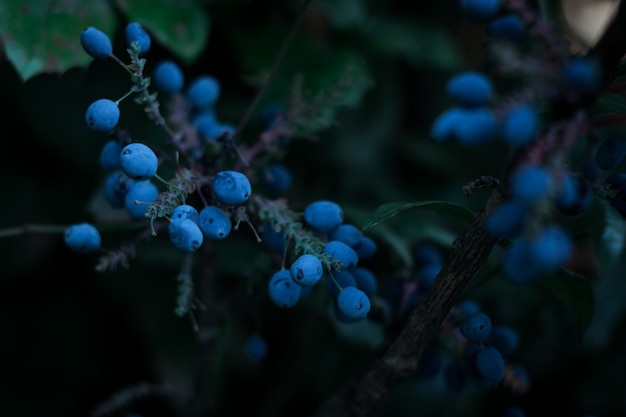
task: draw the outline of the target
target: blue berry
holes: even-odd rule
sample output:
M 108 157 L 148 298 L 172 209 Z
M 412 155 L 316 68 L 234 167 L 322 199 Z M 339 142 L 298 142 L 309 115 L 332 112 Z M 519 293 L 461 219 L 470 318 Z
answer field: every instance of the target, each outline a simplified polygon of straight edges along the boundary
M 264 223 L 261 233 L 263 243 L 268 250 L 274 253 L 283 254 L 285 250 L 285 234 L 283 229 L 275 230 L 273 226 L 269 223 Z
M 319 233 L 325 234 L 330 232 L 344 221 L 344 214 L 342 208 L 337 204 L 331 201 L 324 200 L 320 200 L 311 203 L 304 209 L 304 220 L 311 229 Z
M 220 208 L 216 206 L 206 206 L 199 213 L 198 224 L 206 239 L 219 240 L 226 238 L 230 233 L 232 229 L 232 223 L 230 217 Z
M 530 213 L 528 206 L 516 200 L 508 200 L 496 207 L 487 217 L 485 221 L 485 228 L 488 233 L 495 237 L 514 237 L 520 234 L 523 230 Z
M 504 377 L 505 365 L 504 360 L 500 352 L 496 348 L 488 346 L 479 350 L 476 354 L 474 359 L 474 363 L 476 370 L 481 377 L 485 380 L 493 383 L 501 381 Z
M 246 339 L 244 347 L 246 355 L 255 362 L 259 362 L 266 358 L 268 349 L 268 345 L 266 339 L 262 336 L 258 334 L 253 334 Z
M 153 68 L 151 80 L 158 91 L 167 94 L 175 94 L 181 92 L 183 88 L 185 79 L 183 72 L 177 63 L 171 60 L 165 59 L 159 61 Z
M 466 71 L 458 74 L 449 79 L 445 88 L 447 94 L 456 101 L 457 104 L 464 107 L 480 107 L 486 105 L 493 95 L 493 89 L 491 80 L 487 76 L 482 73 L 474 71 Z
M 565 64 L 563 71 L 564 88 L 573 91 L 584 94 L 592 92 L 598 88 L 601 78 L 601 73 L 597 64 L 593 59 L 582 57 L 571 57 Z
M 319 282 L 323 274 L 323 266 L 319 258 L 312 254 L 302 254 L 292 264 L 290 268 L 291 277 L 295 283 L 305 286 L 312 286 Z
M 183 252 L 189 253 L 190 252 L 195 252 L 202 245 L 204 236 L 196 222 L 188 218 L 183 218 L 181 219 L 172 219 L 168 226 L 168 235 L 175 248 Z
M 127 45 L 130 49 L 132 42 L 137 42 L 140 48 L 139 56 L 145 55 L 149 50 L 151 46 L 151 38 L 150 36 L 141 25 L 140 23 L 136 22 L 132 22 L 127 25 L 125 31 Z
M 243 204 L 249 199 L 251 192 L 251 184 L 247 177 L 241 172 L 230 170 L 225 170 L 217 173 L 213 179 L 212 184 L 214 193 L 218 201 L 223 204 L 229 206 L 237 206 Z
M 534 263 L 541 271 L 548 272 L 553 272 L 562 266 L 569 257 L 572 250 L 572 245 L 569 237 L 562 227 L 554 225 L 542 230 L 539 235 L 532 240 L 532 251 L 531 255 Z
M 269 296 L 273 303 L 282 308 L 290 308 L 294 306 L 300 298 L 302 289 L 303 287 L 295 283 L 292 278 L 289 270 L 285 269 L 281 269 L 273 274 L 268 283 L 268 290 Z
M 374 295 L 377 291 L 378 287 L 378 280 L 376 276 L 372 270 L 366 267 L 361 266 L 357 266 L 350 271 L 356 282 L 356 287 L 363 291 L 366 295 L 370 296 Z
M 331 231 L 328 235 L 328 240 L 337 240 L 343 242 L 349 246 L 353 248 L 359 244 L 361 240 L 362 232 L 359 228 L 353 224 L 345 223 L 339 225 Z
M 332 277 L 328 277 L 326 280 L 326 289 L 328 293 L 331 297 L 337 297 L 340 291 L 340 288 L 353 287 L 357 287 L 357 283 L 355 278 L 350 272 L 341 270 L 343 271 L 336 271 L 332 272 Z
M 464 115 L 464 110 L 457 107 L 453 107 L 448 109 L 447 109 L 438 115 L 433 122 L 430 129 L 430 134 L 431 138 L 440 143 L 449 142 L 457 139 L 457 130 L 459 125 L 463 119 Z
M 109 36 L 100 30 L 94 27 L 86 27 L 82 32 L 80 38 L 81 45 L 87 54 L 96 59 L 103 59 L 109 57 L 112 53 L 112 44 Z
M 537 202 L 548 194 L 552 185 L 552 180 L 551 173 L 545 167 L 532 164 L 526 164 L 517 168 L 513 174 L 511 180 L 511 191 L 512 197 L 518 201 L 528 205 L 531 205 Z
M 203 136 L 205 140 L 209 142 L 213 142 L 217 141 L 220 137 L 231 137 L 235 133 L 236 127 L 233 125 L 227 123 L 223 123 L 217 122 L 204 132 L 203 133 L 207 136 Z
M 101 150 L 100 157 L 100 164 L 103 170 L 109 171 L 120 167 L 120 154 L 122 150 L 123 146 L 119 142 L 115 140 L 110 140 L 105 143 Z
M 474 300 L 470 299 L 466 299 L 461 301 L 456 304 L 455 308 L 460 311 L 462 317 L 467 317 L 471 315 L 476 312 L 481 311 L 480 305 Z
M 463 13 L 470 19 L 479 22 L 485 22 L 495 17 L 499 11 L 501 6 L 501 0 L 460 0 L 460 7 Z
M 555 202 L 556 206 L 563 214 L 570 215 L 574 215 L 583 211 L 589 207 L 593 199 L 593 193 L 591 188 L 587 182 L 581 178 L 574 176 L 571 172 L 567 172 L 562 175 L 555 197 Z
M 131 185 L 125 197 L 124 204 L 125 208 L 133 219 L 139 219 L 144 218 L 149 204 L 156 200 L 159 194 L 158 187 L 148 180 L 146 181 L 134 181 Z
M 271 163 L 263 170 L 262 177 L 262 184 L 264 187 L 270 194 L 275 195 L 281 194 L 287 191 L 291 187 L 293 180 L 291 172 L 286 166 L 280 163 Z
M 523 104 L 511 109 L 505 116 L 502 125 L 501 135 L 505 143 L 515 148 L 521 147 L 531 142 L 539 131 L 540 121 L 537 110 L 531 105 Z
M 200 75 L 193 79 L 187 88 L 186 97 L 189 102 L 194 108 L 202 110 L 212 108 L 218 100 L 220 93 L 220 85 L 215 77 L 208 75 Z
M 473 342 L 481 342 L 487 338 L 491 330 L 492 325 L 490 317 L 482 311 L 477 311 L 466 317 L 463 322 L 460 329 L 463 335 Z
M 104 183 L 104 195 L 106 200 L 108 201 L 112 208 L 123 208 L 125 204 L 125 198 L 134 181 L 129 178 L 122 170 L 116 170 L 109 173 L 106 177 Z
M 199 214 L 196 208 L 190 205 L 186 204 L 182 204 L 175 207 L 170 216 L 171 219 L 189 219 L 197 223 L 199 219 Z
M 123 148 L 120 155 L 120 161 L 121 167 L 128 177 L 140 181 L 150 179 L 155 175 L 158 167 L 158 158 L 152 149 L 143 143 L 130 143 Z
M 519 337 L 517 332 L 513 328 L 506 326 L 500 325 L 498 326 L 493 326 L 487 340 L 487 343 L 498 350 L 505 357 L 513 354 L 517 348 L 519 343 Z
M 215 141 L 216 135 L 215 136 L 216 129 L 218 129 L 220 124 L 212 110 L 205 110 L 195 115 L 192 120 L 198 134 L 201 139 L 206 142 L 210 142 Z
M 420 289 L 426 291 L 431 288 L 435 280 L 442 268 L 442 264 L 432 264 L 421 267 L 417 272 L 417 280 L 419 284 Z
M 79 253 L 86 253 L 93 252 L 99 249 L 101 245 L 101 237 L 99 232 L 96 227 L 89 223 L 81 223 L 77 224 L 73 224 L 66 229 L 64 236 L 64 240 L 68 247 L 72 250 Z
M 523 40 L 527 35 L 526 27 L 519 16 L 515 14 L 507 14 L 496 18 L 495 18 L 490 21 L 487 27 L 487 32 L 490 38 L 514 42 Z
M 444 261 L 444 257 L 443 253 L 440 248 L 432 243 L 428 242 L 419 242 L 414 245 L 411 249 L 412 257 L 416 268 L 421 268 L 425 266 L 434 264 L 438 265 L 442 265 Z
M 335 260 L 341 262 L 341 269 L 346 270 L 350 270 L 357 266 L 358 260 L 358 256 L 355 250 L 348 245 L 343 242 L 336 240 L 330 240 L 324 245 L 323 252 L 331 256 Z
M 120 111 L 117 103 L 108 99 L 97 99 L 89 105 L 85 113 L 85 117 L 88 127 L 97 131 L 110 131 L 118 124 L 120 116 Z
M 377 251 L 377 245 L 375 241 L 371 238 L 367 236 L 361 236 L 358 242 L 353 248 L 357 254 L 359 260 L 364 260 L 372 257 Z
M 597 149 L 595 155 L 595 160 L 597 167 L 603 170 L 611 170 L 617 167 L 622 161 L 626 155 L 626 141 L 620 138 L 612 137 L 604 140 Z
M 479 146 L 490 142 L 496 137 L 498 126 L 498 122 L 494 113 L 490 110 L 486 108 L 473 108 L 464 110 L 458 124 L 455 128 L 456 140 L 463 145 L 468 146 Z
M 348 318 L 357 320 L 365 318 L 371 309 L 371 303 L 369 297 L 361 290 L 355 287 L 344 287 L 339 293 L 336 299 L 338 310 Z
M 502 265 L 502 269 L 505 279 L 515 283 L 527 283 L 535 279 L 538 275 L 539 271 L 533 257 L 531 243 L 526 239 L 520 239 L 513 242 L 506 250 Z

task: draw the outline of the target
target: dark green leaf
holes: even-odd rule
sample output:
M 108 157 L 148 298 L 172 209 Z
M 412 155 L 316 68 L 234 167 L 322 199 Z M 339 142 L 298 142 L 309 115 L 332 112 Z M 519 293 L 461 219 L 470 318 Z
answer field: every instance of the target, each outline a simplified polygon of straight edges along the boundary
M 207 45 L 210 25 L 210 20 L 207 10 L 197 0 L 115 0 L 119 7 L 126 15 L 129 21 L 137 21 L 160 43 L 167 48 L 182 61 L 187 64 L 193 63 L 198 57 Z
M 107 1 L 97 1 L 85 2 L 78 0 L 54 0 L 28 1 L 0 0 L 0 39 L 4 46 L 7 57 L 12 63 L 24 81 L 42 72 L 63 72 L 72 67 L 86 65 L 94 59 L 82 50 L 80 35 L 85 27 L 92 26 L 96 27 L 112 37 L 115 30 L 116 22 L 113 12 Z
M 621 114 L 626 113 L 626 98 L 624 95 L 615 93 L 605 93 L 598 97 L 594 105 L 592 110 L 594 115 L 598 116 L 602 115 L 613 114 Z
M 373 212 L 363 230 L 368 229 L 398 214 L 403 211 L 416 208 L 430 210 L 446 216 L 455 218 L 467 223 L 472 222 L 476 215 L 466 208 L 462 206 L 444 201 L 422 201 L 413 203 L 401 202 L 388 203 L 380 206 Z

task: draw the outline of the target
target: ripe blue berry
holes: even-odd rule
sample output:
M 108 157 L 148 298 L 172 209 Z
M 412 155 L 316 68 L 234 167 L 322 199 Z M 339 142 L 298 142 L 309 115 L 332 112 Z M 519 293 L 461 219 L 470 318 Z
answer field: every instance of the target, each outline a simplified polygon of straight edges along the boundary
M 531 205 L 537 202 L 549 193 L 552 183 L 551 173 L 543 166 L 531 164 L 525 164 L 514 171 L 511 180 L 511 194 L 514 199 L 525 204 Z
M 563 265 L 570 255 L 572 249 L 572 245 L 569 237 L 562 227 L 556 225 L 544 228 L 539 235 L 532 240 L 532 251 L 531 255 L 534 263 L 541 271 L 548 272 L 553 272 Z
M 86 27 L 82 32 L 80 37 L 81 45 L 87 54 L 96 59 L 103 59 L 109 57 L 112 53 L 112 44 L 109 36 L 100 30 L 94 27 Z
M 465 107 L 480 107 L 486 105 L 493 95 L 493 89 L 491 81 L 487 76 L 479 72 L 473 71 L 466 71 L 458 74 L 449 79 L 445 88 L 447 94 L 456 101 L 458 105 Z
M 208 75 L 200 75 L 193 79 L 189 85 L 186 92 L 186 97 L 190 104 L 195 108 L 205 110 L 214 107 L 214 106 L 218 99 L 220 94 L 220 85 L 215 77 Z
M 93 252 L 99 249 L 101 244 L 101 237 L 99 232 L 96 227 L 89 223 L 80 223 L 69 226 L 66 230 L 64 237 L 65 242 L 70 249 L 79 253 L 86 253 Z
M 523 104 L 516 107 L 509 111 L 505 116 L 503 121 L 501 134 L 504 142 L 515 148 L 521 147 L 531 142 L 538 132 L 540 125 L 540 120 L 536 109 L 532 106 Z
M 519 343 L 519 337 L 517 332 L 513 328 L 506 326 L 500 325 L 498 326 L 493 326 L 487 340 L 487 343 L 498 350 L 505 357 L 513 354 L 517 348 Z
M 189 253 L 190 252 L 194 252 L 203 244 L 203 234 L 196 222 L 188 218 L 183 218 L 181 219 L 172 219 L 169 224 L 168 229 L 168 233 L 170 240 L 177 249 L 183 252 Z
M 150 36 L 141 25 L 140 23 L 136 22 L 130 22 L 126 27 L 125 32 L 127 45 L 130 49 L 132 42 L 137 42 L 140 48 L 139 56 L 145 55 L 149 50 L 151 46 L 151 38 Z
M 339 293 L 341 288 L 345 289 L 347 287 L 357 287 L 357 283 L 354 277 L 351 272 L 341 270 L 332 272 L 332 277 L 328 277 L 326 280 L 326 289 L 328 293 L 331 297 L 336 297 Z
M 262 177 L 262 184 L 269 194 L 276 195 L 281 194 L 287 191 L 291 187 L 292 181 L 292 175 L 290 170 L 285 165 L 278 163 L 272 163 L 274 164 L 269 164 L 263 172 Z
M 159 194 L 158 187 L 148 180 L 146 181 L 134 181 L 130 187 L 125 197 L 124 204 L 125 208 L 133 219 L 138 219 L 144 218 L 149 204 L 156 200 Z
M 278 306 L 282 308 L 289 308 L 294 306 L 300 298 L 302 289 L 303 287 L 295 283 L 292 278 L 289 270 L 285 269 L 281 269 L 273 274 L 268 283 L 268 291 L 270 299 Z
M 110 131 L 119 123 L 120 111 L 117 103 L 108 99 L 97 99 L 89 105 L 85 114 L 85 117 L 88 127 L 97 131 Z
M 626 141 L 620 138 L 612 137 L 604 140 L 597 149 L 595 156 L 595 160 L 597 167 L 603 170 L 611 170 L 617 167 L 626 155 Z
M 198 224 L 206 239 L 219 240 L 226 238 L 230 233 L 232 229 L 232 223 L 230 217 L 220 208 L 216 206 L 206 206 L 199 213 Z
M 466 317 L 461 325 L 460 329 L 463 335 L 473 342 L 481 342 L 487 338 L 491 330 L 492 325 L 490 317 L 482 311 L 477 311 Z
M 348 245 L 343 242 L 336 240 L 330 240 L 324 245 L 323 252 L 331 256 L 335 260 L 341 262 L 341 270 L 350 270 L 357 266 L 358 260 L 358 256 L 355 250 Z
M 457 130 L 459 125 L 463 119 L 464 113 L 463 109 L 456 107 L 447 109 L 438 115 L 433 122 L 430 129 L 430 134 L 431 138 L 440 143 L 449 142 L 457 139 Z
M 207 142 L 215 141 L 215 132 L 219 125 L 220 124 L 214 113 L 212 109 L 203 111 L 193 116 L 192 121 L 196 128 L 198 134 L 201 139 Z
M 197 223 L 199 218 L 199 214 L 196 208 L 190 205 L 186 204 L 183 204 L 176 206 L 170 215 L 171 219 L 183 219 L 187 218 Z
M 120 155 L 120 164 L 122 169 L 129 178 L 140 181 L 152 178 L 156 173 L 158 166 L 158 158 L 152 149 L 143 143 L 130 143 L 123 148 Z
M 537 265 L 534 261 L 532 251 L 532 244 L 526 239 L 522 238 L 513 242 L 507 249 L 503 261 L 502 267 L 504 278 L 512 282 L 519 283 L 526 283 L 531 281 L 537 277 L 539 272 Z
M 305 286 L 313 286 L 320 280 L 323 274 L 323 266 L 318 257 L 312 254 L 302 254 L 292 264 L 290 268 L 291 277 L 295 283 Z
M 336 240 L 341 241 L 347 244 L 348 246 L 353 247 L 359 244 L 361 239 L 362 233 L 361 229 L 352 224 L 347 223 L 339 225 L 331 231 L 328 235 L 328 240 Z
M 165 94 L 174 94 L 179 93 L 183 89 L 185 78 L 182 70 L 177 63 L 171 60 L 164 59 L 159 61 L 153 68 L 151 80 L 158 91 Z
M 498 125 L 497 119 L 495 115 L 490 109 L 484 108 L 474 108 L 463 110 L 458 124 L 455 128 L 455 136 L 459 143 L 466 146 L 479 146 L 490 142 L 496 137 Z
M 324 200 L 320 200 L 311 203 L 304 209 L 304 219 L 307 225 L 316 232 L 325 234 L 330 232 L 344 221 L 344 215 L 343 211 L 339 205 L 331 201 Z
M 104 195 L 106 200 L 108 201 L 112 208 L 123 208 L 125 204 L 125 198 L 134 181 L 129 178 L 122 170 L 116 170 L 111 172 L 106 176 L 104 184 Z
M 264 223 L 261 234 L 264 245 L 271 252 L 276 253 L 283 254 L 285 249 L 285 234 L 283 229 L 276 230 L 270 223 Z
M 488 382 L 494 383 L 501 381 L 504 377 L 504 360 L 500 352 L 494 347 L 489 346 L 479 350 L 475 355 L 474 360 L 475 369 L 482 378 Z
M 490 37 L 496 39 L 514 42 L 521 41 L 528 35 L 524 24 L 519 16 L 515 14 L 508 14 L 492 19 L 487 26 L 487 32 Z
M 241 172 L 230 170 L 225 170 L 217 173 L 213 179 L 212 184 L 214 193 L 218 201 L 223 204 L 229 206 L 237 206 L 246 202 L 250 196 L 251 192 L 251 184 L 247 177 Z
M 598 88 L 601 78 L 601 73 L 597 64 L 593 59 L 582 57 L 573 57 L 566 62 L 563 71 L 564 88 L 583 94 L 591 92 Z
M 101 150 L 100 157 L 100 164 L 103 170 L 109 171 L 118 168 L 120 165 L 120 154 L 123 148 L 123 146 L 115 140 L 110 140 L 105 143 Z
M 361 236 L 358 243 L 353 248 L 357 254 L 359 260 L 364 260 L 369 258 L 373 256 L 377 251 L 377 245 L 375 241 L 371 238 L 367 236 Z
M 336 299 L 338 310 L 348 318 L 357 320 L 365 318 L 371 309 L 371 305 L 369 297 L 361 290 L 355 287 L 345 287 L 339 293 Z
M 361 266 L 357 266 L 350 271 L 356 282 L 356 287 L 362 291 L 368 296 L 372 296 L 377 292 L 378 286 L 378 281 L 376 276 L 372 270 L 366 267 Z
M 486 219 L 485 224 L 485 228 L 488 233 L 495 237 L 513 237 L 519 235 L 522 231 L 530 214 L 528 206 L 516 200 L 509 200 L 504 202 L 493 210 Z
M 570 215 L 574 215 L 583 211 L 589 207 L 594 197 L 592 190 L 587 181 L 579 177 L 575 177 L 572 173 L 568 172 L 561 177 L 561 181 L 557 190 L 555 198 L 555 203 L 557 207 L 563 214 Z

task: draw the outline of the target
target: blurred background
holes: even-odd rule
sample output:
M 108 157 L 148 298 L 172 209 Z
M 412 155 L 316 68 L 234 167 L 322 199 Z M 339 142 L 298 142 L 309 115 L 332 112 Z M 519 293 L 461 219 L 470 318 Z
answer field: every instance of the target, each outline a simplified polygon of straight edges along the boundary
M 191 319 L 174 315 L 178 293 L 177 275 L 183 258 L 162 235 L 140 245 L 128 268 L 97 273 L 98 254 L 74 254 L 64 245 L 62 232 L 67 225 L 81 221 L 103 222 L 123 215 L 107 209 L 101 193 L 105 175 L 98 162 L 105 135 L 89 130 L 84 121 L 85 109 L 96 97 L 120 98 L 130 87 L 128 76 L 113 60 L 93 61 L 80 49 L 79 36 L 83 26 L 99 26 L 111 36 L 117 56 L 125 58 L 124 24 L 140 20 L 154 37 L 145 68 L 149 71 L 159 59 L 175 59 L 184 69 L 187 80 L 207 72 L 220 80 L 222 91 L 216 108 L 220 119 L 236 125 L 257 93 L 298 13 L 301 2 L 272 0 L 158 1 L 66 2 L 64 11 L 55 10 L 56 2 L 0 0 L 3 49 L 0 59 L 2 149 L 0 161 L 2 175 L 0 228 L 7 236 L 0 238 L 0 415 L 9 417 L 114 415 L 173 416 L 194 391 L 195 372 L 203 365 Z M 451 103 L 443 91 L 446 80 L 461 70 L 486 68 L 486 26 L 466 19 L 455 0 L 416 2 L 369 0 L 314 0 L 268 91 L 241 139 L 252 144 L 262 130 L 261 111 L 272 104 L 284 104 L 299 76 L 307 93 L 330 89 L 342 62 L 352 63 L 371 83 L 355 89 L 356 103 L 336 110 L 335 124 L 317 131 L 314 139 L 293 140 L 281 161 L 293 174 L 293 185 L 283 194 L 295 211 L 318 199 L 334 200 L 344 208 L 347 221 L 362 226 L 379 205 L 399 201 L 445 200 L 478 211 L 489 193 L 482 189 L 466 199 L 461 187 L 481 175 L 501 176 L 509 150 L 502 144 L 471 150 L 430 140 L 429 125 Z M 499 416 L 508 405 L 520 405 L 528 415 L 626 416 L 626 337 L 621 219 L 604 217 L 589 224 L 613 235 L 614 260 L 578 288 L 554 292 L 548 285 L 514 286 L 495 274 L 469 289 L 463 298 L 477 300 L 496 322 L 517 329 L 521 344 L 511 361 L 524 365 L 530 377 L 530 390 L 522 396 L 503 388 L 450 390 L 441 374 L 428 378 L 411 378 L 397 390 L 387 416 Z M 215 364 L 206 393 L 214 405 L 213 415 L 287 416 L 311 414 L 356 371 L 375 355 L 385 335 L 381 324 L 346 326 L 329 319 L 326 300 L 321 295 L 289 311 L 278 310 L 266 298 L 264 282 L 277 266 L 276 257 L 256 241 L 245 226 L 215 247 L 216 306 L 224 318 L 215 329 Z M 367 232 L 380 244 L 377 254 L 366 262 L 379 278 L 381 295 L 390 298 L 399 278 L 411 275 L 410 247 L 421 241 L 433 242 L 444 251 L 467 225 L 429 211 L 408 211 Z M 570 0 L 527 2 L 566 35 L 573 53 L 584 53 L 596 41 L 619 2 Z M 157 146 L 165 137 L 131 100 L 124 100 L 120 123 L 136 138 Z M 259 364 L 246 357 L 243 349 L 247 336 L 259 331 L 268 342 L 268 356 Z M 103 228 L 103 245 L 112 249 L 133 238 L 136 229 Z M 53 232 L 34 232 L 30 225 L 48 225 Z M 23 233 L 5 232 L 23 226 Z

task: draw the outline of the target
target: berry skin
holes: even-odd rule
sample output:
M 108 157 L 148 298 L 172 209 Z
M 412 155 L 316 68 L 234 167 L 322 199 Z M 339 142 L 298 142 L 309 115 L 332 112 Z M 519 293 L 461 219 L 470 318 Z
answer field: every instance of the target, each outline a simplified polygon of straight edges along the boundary
M 123 148 L 124 147 L 115 140 L 108 140 L 102 148 L 100 155 L 100 165 L 105 171 L 109 171 L 120 167 L 120 154 Z
M 154 66 L 151 79 L 156 89 L 160 92 L 166 94 L 175 94 L 181 92 L 183 88 L 185 79 L 182 71 L 178 64 L 171 60 L 165 60 L 160 61 Z
M 489 345 L 495 348 L 504 356 L 511 356 L 515 351 L 519 343 L 519 337 L 517 332 L 513 329 L 507 326 L 494 326 L 491 331 L 488 337 L 487 342 Z
M 79 253 L 88 253 L 93 252 L 99 249 L 101 244 L 101 237 L 99 231 L 91 223 L 80 223 L 69 226 L 66 230 L 64 237 L 65 242 L 70 249 Z
M 269 251 L 274 253 L 283 254 L 285 249 L 285 234 L 283 229 L 277 230 L 269 223 L 264 223 L 261 234 L 263 242 L 265 246 Z
M 357 287 L 357 282 L 351 272 L 343 271 L 334 271 L 332 274 L 332 278 L 328 277 L 326 280 L 326 287 L 327 291 L 331 297 L 337 297 L 340 291 L 337 285 L 342 288 L 353 287 Z
M 339 312 L 350 319 L 358 320 L 366 317 L 371 308 L 371 303 L 368 296 L 361 290 L 355 287 L 346 287 L 340 291 L 336 299 L 336 301 Z
M 475 355 L 474 362 L 475 368 L 479 375 L 487 382 L 491 382 L 493 383 L 501 381 L 504 377 L 505 366 L 503 358 L 501 354 L 496 348 L 489 346 L 479 350 Z
M 341 266 L 342 270 L 350 270 L 357 266 L 358 260 L 358 256 L 355 250 L 345 243 L 337 240 L 330 240 L 324 245 L 323 252 L 328 254 L 335 260 L 341 262 Z
M 377 251 L 377 245 L 375 241 L 371 238 L 367 236 L 361 236 L 357 245 L 353 246 L 353 248 L 357 254 L 359 260 L 364 260 L 369 258 L 373 256 Z
M 194 116 L 192 120 L 198 134 L 201 139 L 207 142 L 215 141 L 215 130 L 219 127 L 219 122 L 216 117 L 212 110 L 206 110 Z
M 549 226 L 542 230 L 540 234 L 532 240 L 531 255 L 534 263 L 541 271 L 548 272 L 553 272 L 563 265 L 570 255 L 572 245 L 570 239 L 563 229 L 559 226 Z
M 292 264 L 290 268 L 291 277 L 295 283 L 305 286 L 313 286 L 319 282 L 323 274 L 323 265 L 317 256 L 310 254 L 303 254 L 296 259 Z
M 378 288 L 378 281 L 376 275 L 368 268 L 361 266 L 357 266 L 350 271 L 354 278 L 356 283 L 356 287 L 362 291 L 368 296 L 372 296 L 377 292 Z
M 444 111 L 437 116 L 431 126 L 430 133 L 431 138 L 440 143 L 449 142 L 455 140 L 457 136 L 456 132 L 459 124 L 463 118 L 464 113 L 463 109 L 456 107 L 452 107 Z
M 537 265 L 534 261 L 532 251 L 532 244 L 526 239 L 521 239 L 513 242 L 512 245 L 507 248 L 504 258 L 502 266 L 504 277 L 511 282 L 520 283 L 526 283 L 531 281 L 536 278 L 539 272 Z
M 291 187 L 292 181 L 292 175 L 290 170 L 285 165 L 278 163 L 274 163 L 267 166 L 267 167 L 263 172 L 262 179 L 262 183 L 265 189 L 271 194 L 276 195 L 284 193 Z
M 108 99 L 97 99 L 89 105 L 85 114 L 85 117 L 88 127 L 97 131 L 110 131 L 118 124 L 120 116 L 120 111 L 117 103 Z
M 230 217 L 220 208 L 216 206 L 206 206 L 199 212 L 198 225 L 205 237 L 205 238 L 213 240 L 220 240 L 226 238 L 230 233 L 232 229 L 232 225 Z
M 148 204 L 153 202 L 159 196 L 159 190 L 151 181 L 134 181 L 132 184 L 125 197 L 124 206 L 133 219 L 139 219 L 144 218 L 148 208 Z
M 146 145 L 141 143 L 130 143 L 123 148 L 120 155 L 120 164 L 122 169 L 128 177 L 138 181 L 142 181 L 152 178 L 156 173 L 158 166 L 158 158 L 152 149 Z
M 106 200 L 108 201 L 112 208 L 123 208 L 125 204 L 125 197 L 134 182 L 121 170 L 116 170 L 109 173 L 106 177 L 104 183 L 104 195 Z
M 520 105 L 512 110 L 504 117 L 502 128 L 501 135 L 504 142 L 515 148 L 521 147 L 531 142 L 539 130 L 540 124 L 539 116 L 535 108 L 529 105 Z
M 560 212 L 566 215 L 574 215 L 580 213 L 589 207 L 594 197 L 592 190 L 588 183 L 584 180 L 575 176 L 570 173 L 566 173 L 562 177 L 555 198 L 555 203 Z
M 552 179 L 549 171 L 545 167 L 531 164 L 527 164 L 520 167 L 514 172 L 511 181 L 511 193 L 514 199 L 525 204 L 531 205 L 537 202 L 549 193 L 552 183 Z
M 320 200 L 309 204 L 304 211 L 304 220 L 307 225 L 316 232 L 325 234 L 330 232 L 344 221 L 344 215 L 343 211 L 339 205 L 331 201 L 324 200 Z
M 82 32 L 80 38 L 81 45 L 87 54 L 96 59 L 104 59 L 108 57 L 112 54 L 112 44 L 109 36 L 100 30 L 94 27 L 87 27 Z
M 241 172 L 230 170 L 225 170 L 217 173 L 212 182 L 213 190 L 218 201 L 223 204 L 229 206 L 237 206 L 246 202 L 250 196 L 251 192 L 251 184 L 247 177 Z
M 341 224 L 331 231 L 328 236 L 329 240 L 336 240 L 341 241 L 347 244 L 348 246 L 353 247 L 359 244 L 362 233 L 359 228 L 352 224 Z
M 595 155 L 595 160 L 597 167 L 603 170 L 611 170 L 617 167 L 626 155 L 626 142 L 620 138 L 608 138 L 603 141 L 598 148 Z
M 485 226 L 488 233 L 495 237 L 513 237 L 519 235 L 522 231 L 527 220 L 530 214 L 528 207 L 524 204 L 516 200 L 509 200 L 504 202 L 493 210 L 486 219 Z
M 127 46 L 130 48 L 133 41 L 135 41 L 139 44 L 140 50 L 139 56 L 144 56 L 149 50 L 151 46 L 151 37 L 138 22 L 130 22 L 126 27 L 125 31 Z
M 490 110 L 486 108 L 474 108 L 464 110 L 458 124 L 455 128 L 456 140 L 463 145 L 468 146 L 479 146 L 490 142 L 496 137 L 498 125 L 497 119 L 494 113 Z
M 200 75 L 193 79 L 189 85 L 186 92 L 186 98 L 193 107 L 197 109 L 208 109 L 213 107 L 219 98 L 221 86 L 215 77 L 208 75 Z
M 582 57 L 573 57 L 568 60 L 563 69 L 563 76 L 564 88 L 583 94 L 592 92 L 598 88 L 601 78 L 601 73 L 596 62 L 591 59 Z
M 527 36 L 527 32 L 523 22 L 517 14 L 508 14 L 503 16 L 497 17 L 490 21 L 487 27 L 487 34 L 493 39 L 505 40 L 506 41 L 515 42 L 523 40 Z
M 203 244 L 203 234 L 196 222 L 188 218 L 184 218 L 180 219 L 174 219 L 169 223 L 168 232 L 170 240 L 177 249 L 187 253 L 194 252 Z
M 460 0 L 460 7 L 462 11 L 468 18 L 477 22 L 484 22 L 494 18 L 500 9 L 501 5 L 500 0 Z
M 490 79 L 482 73 L 474 71 L 466 71 L 458 74 L 449 79 L 445 88 L 446 93 L 461 106 L 474 108 L 486 105 L 493 95 L 493 87 Z
M 490 317 L 482 311 L 477 311 L 466 317 L 461 325 L 460 329 L 463 335 L 473 342 L 481 342 L 487 338 L 491 330 L 492 325 Z
M 199 214 L 196 208 L 190 205 L 186 204 L 182 204 L 176 207 L 175 207 L 170 216 L 171 219 L 189 219 L 197 223 L 199 218 Z
M 286 269 L 281 269 L 273 274 L 268 283 L 268 292 L 271 300 L 278 306 L 282 308 L 290 308 L 294 306 L 300 298 L 302 289 L 303 287 L 297 284 L 292 280 L 290 271 Z

